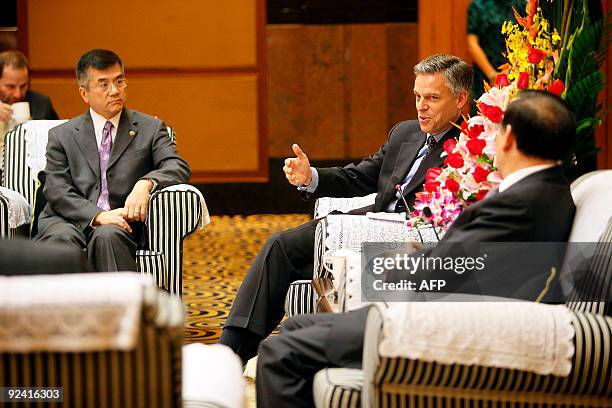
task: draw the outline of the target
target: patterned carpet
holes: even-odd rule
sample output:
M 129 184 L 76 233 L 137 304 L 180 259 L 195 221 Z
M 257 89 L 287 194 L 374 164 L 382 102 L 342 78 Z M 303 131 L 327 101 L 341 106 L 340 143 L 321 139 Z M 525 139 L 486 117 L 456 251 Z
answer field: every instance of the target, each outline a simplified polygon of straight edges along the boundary
M 183 302 L 186 308 L 185 334 L 185 343 L 199 342 L 204 343 L 215 343 L 218 339 L 231 305 L 248 267 L 265 241 L 272 234 L 302 224 L 311 218 L 307 215 L 254 215 L 250 216 L 211 216 L 211 224 L 195 233 L 185 241 L 184 250 L 183 289 Z

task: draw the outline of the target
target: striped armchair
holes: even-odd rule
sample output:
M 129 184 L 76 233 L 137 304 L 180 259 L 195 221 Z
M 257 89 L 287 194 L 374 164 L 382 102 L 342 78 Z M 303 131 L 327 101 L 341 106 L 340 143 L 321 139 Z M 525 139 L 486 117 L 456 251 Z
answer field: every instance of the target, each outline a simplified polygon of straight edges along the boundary
M 314 380 L 315 403 L 317 407 L 450 407 L 455 406 L 506 407 L 612 407 L 612 319 L 611 315 L 612 243 L 612 169 L 588 174 L 572 183 L 572 194 L 577 207 L 570 242 L 598 242 L 589 261 L 589 279 L 581 282 L 570 295 L 566 304 L 572 315 L 572 324 L 576 334 L 573 340 L 575 349 L 570 374 L 566 377 L 536 374 L 524 371 L 481 366 L 451 365 L 404 358 L 387 358 L 379 355 L 378 346 L 382 338 L 382 317 L 378 308 L 371 307 L 368 315 L 364 345 L 362 370 L 335 368 L 324 369 L 317 373 Z
M 0 387 L 62 387 L 64 407 L 182 407 L 238 408 L 244 406 L 244 388 L 240 360 L 225 346 L 183 345 L 183 307 L 180 299 L 156 288 L 150 278 L 138 273 L 116 273 L 45 275 L 0 277 Z M 234 392 L 216 391 L 228 389 L 230 383 Z
M 208 211 L 202 194 L 193 186 L 184 184 L 169 187 L 153 193 L 149 203 L 149 215 L 146 222 L 148 247 L 137 250 L 137 263 L 140 272 L 153 276 L 159 287 L 180 296 L 182 292 L 183 240 L 198 228 L 202 228 L 210 222 Z M 33 208 L 40 183 L 36 176 L 26 164 L 26 144 L 25 137 L 26 131 L 23 125 L 19 125 L 5 136 L 4 167 L 2 186 L 20 193 Z M 8 211 L 8 205 L 0 198 L 0 237 L 10 237 L 15 233 L 9 227 L 4 213 Z M 175 131 L 168 126 L 169 136 L 175 141 Z

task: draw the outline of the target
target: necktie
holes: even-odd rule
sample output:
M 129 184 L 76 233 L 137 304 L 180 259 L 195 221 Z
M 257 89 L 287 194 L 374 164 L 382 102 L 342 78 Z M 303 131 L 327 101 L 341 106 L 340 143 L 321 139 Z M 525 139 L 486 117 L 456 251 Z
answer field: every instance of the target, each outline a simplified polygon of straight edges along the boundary
M 436 140 L 434 136 L 430 134 L 427 137 L 426 141 L 427 149 L 427 153 L 428 153 L 432 150 L 436 143 Z
M 102 134 L 102 141 L 99 150 L 99 156 L 101 180 L 100 193 L 97 203 L 98 207 L 106 211 L 110 211 L 109 196 L 107 177 L 107 169 L 112 147 L 112 139 L 111 132 L 114 125 L 109 121 L 107 121 L 104 126 Z

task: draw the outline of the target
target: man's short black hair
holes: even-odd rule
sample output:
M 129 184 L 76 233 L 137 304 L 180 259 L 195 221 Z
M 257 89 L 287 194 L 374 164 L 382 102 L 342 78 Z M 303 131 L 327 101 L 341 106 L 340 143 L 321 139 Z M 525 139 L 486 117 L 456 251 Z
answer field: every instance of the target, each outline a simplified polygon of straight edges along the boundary
M 117 64 L 121 67 L 122 72 L 124 68 L 123 63 L 118 55 L 112 51 L 103 49 L 94 49 L 87 52 L 79 58 L 76 67 L 76 74 L 77 80 L 80 86 L 87 87 L 89 80 L 87 71 L 89 67 L 99 70 L 104 70 Z
M 576 134 L 576 123 L 575 116 L 561 98 L 548 92 L 542 91 L 527 90 L 521 92 L 516 100 L 509 104 L 503 117 L 503 126 L 510 125 L 515 135 L 518 149 L 526 155 L 548 160 L 562 160 L 566 158 L 575 142 Z

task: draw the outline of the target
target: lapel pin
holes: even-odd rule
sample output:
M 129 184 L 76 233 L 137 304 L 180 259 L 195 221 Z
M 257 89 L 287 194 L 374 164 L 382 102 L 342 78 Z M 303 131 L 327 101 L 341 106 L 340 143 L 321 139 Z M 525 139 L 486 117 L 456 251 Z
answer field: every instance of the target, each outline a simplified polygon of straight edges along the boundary
M 129 131 L 129 136 L 134 137 L 136 135 L 136 131 L 132 130 Z

